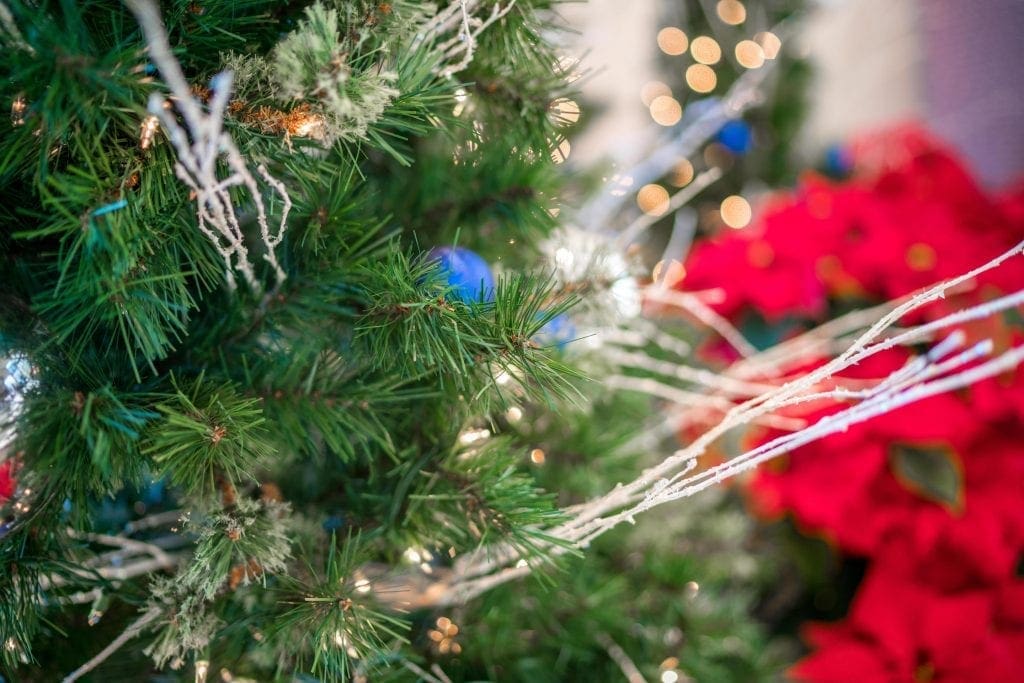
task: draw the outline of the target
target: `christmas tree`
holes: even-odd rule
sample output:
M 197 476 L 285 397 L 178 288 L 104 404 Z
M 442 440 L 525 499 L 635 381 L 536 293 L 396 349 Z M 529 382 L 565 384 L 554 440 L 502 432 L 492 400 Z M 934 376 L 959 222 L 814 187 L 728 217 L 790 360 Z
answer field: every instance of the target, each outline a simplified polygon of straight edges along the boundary
M 592 177 L 561 174 L 567 126 L 580 125 L 572 64 L 557 51 L 558 18 L 550 0 L 165 2 L 0 2 L 0 98 L 11 106 L 0 141 L 4 276 L 0 308 L 0 350 L 6 362 L 0 466 L 0 669 L 14 680 L 617 680 L 769 680 L 794 656 L 790 641 L 769 635 L 764 600 L 780 571 L 733 492 L 715 485 L 774 456 L 910 403 L 998 374 L 1020 362 L 1021 346 L 984 361 L 991 347 L 935 337 L 956 324 L 1011 309 L 1017 298 L 996 298 L 890 331 L 893 324 L 1018 254 L 1022 245 L 909 298 L 841 318 L 768 349 L 679 281 L 697 218 L 678 209 L 719 180 L 702 232 L 749 223 L 748 179 L 790 180 L 783 150 L 797 114 L 801 65 L 778 54 L 785 6 L 758 32 L 736 29 L 732 75 L 715 76 L 717 41 L 658 34 L 663 53 L 694 55 L 684 81 L 698 95 L 721 85 L 721 98 L 679 103 L 667 88 L 647 98 L 653 119 L 672 133 L 627 174 L 634 192 L 594 191 Z M 829 384 L 831 377 L 889 347 L 938 341 L 932 350 L 855 391 Z M 810 400 L 842 400 L 850 406 L 804 423 L 783 413 Z M 710 32 L 744 23 L 743 5 L 726 0 L 701 26 Z M 822 361 L 799 372 L 775 372 L 810 347 Z M 751 424 L 783 429 L 752 445 L 739 439 Z M 714 349 L 706 368 L 693 349 Z

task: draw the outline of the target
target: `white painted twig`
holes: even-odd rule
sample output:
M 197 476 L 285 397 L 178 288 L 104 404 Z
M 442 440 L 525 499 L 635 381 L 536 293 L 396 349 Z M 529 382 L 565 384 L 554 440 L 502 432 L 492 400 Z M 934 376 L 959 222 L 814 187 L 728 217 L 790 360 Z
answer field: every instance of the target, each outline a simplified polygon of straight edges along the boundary
M 171 50 L 157 5 L 151 0 L 125 0 L 145 32 L 150 55 L 173 96 L 170 101 L 155 92 L 150 97 L 147 110 L 158 118 L 177 154 L 176 175 L 193 192 L 197 207 L 198 226 L 224 260 L 226 281 L 233 290 L 236 286 L 233 270 L 238 272 L 252 291 L 261 293 L 262 287 L 256 277 L 239 220 L 229 192 L 232 187 L 245 186 L 254 207 L 265 251 L 264 258 L 274 270 L 276 286 L 280 285 L 286 276 L 277 259 L 275 250 L 283 238 L 292 204 L 286 188 L 261 165 L 256 168 L 260 177 L 283 202 L 279 224 L 273 234 L 269 225 L 262 190 L 229 133 L 223 129 L 224 118 L 232 87 L 232 72 L 218 73 L 211 81 L 211 95 L 207 112 L 196 98 Z M 232 173 L 223 179 L 218 176 L 218 162 L 223 159 Z M 178 123 L 171 109 L 178 109 L 184 120 L 184 129 Z

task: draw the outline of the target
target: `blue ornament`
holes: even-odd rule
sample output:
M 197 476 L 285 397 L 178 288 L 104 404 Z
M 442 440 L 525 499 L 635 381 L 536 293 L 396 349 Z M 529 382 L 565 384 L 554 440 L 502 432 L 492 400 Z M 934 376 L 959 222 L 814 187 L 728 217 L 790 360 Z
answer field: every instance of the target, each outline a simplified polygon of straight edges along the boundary
M 334 514 L 327 517 L 322 524 L 323 529 L 328 532 L 333 532 L 342 529 L 345 525 L 345 519 L 343 515 L 338 514 Z
M 436 247 L 429 252 L 428 259 L 439 264 L 441 273 L 447 284 L 453 288 L 452 296 L 466 302 L 483 300 L 489 302 L 494 300 L 495 283 L 493 275 L 487 262 L 475 252 L 462 247 Z
M 540 346 L 548 346 L 555 345 L 561 351 L 565 349 L 566 345 L 576 337 L 576 329 L 574 324 L 567 314 L 562 313 L 549 320 L 537 333 L 532 340 Z M 542 315 L 538 313 L 538 318 Z
M 837 176 L 844 176 L 848 174 L 852 171 L 853 164 L 851 156 L 848 150 L 842 145 L 838 143 L 834 143 L 827 148 L 825 152 L 825 169 L 829 174 Z
M 717 141 L 733 153 L 741 155 L 746 153 L 752 148 L 752 133 L 748 123 L 737 119 L 728 121 L 719 131 L 716 136 Z

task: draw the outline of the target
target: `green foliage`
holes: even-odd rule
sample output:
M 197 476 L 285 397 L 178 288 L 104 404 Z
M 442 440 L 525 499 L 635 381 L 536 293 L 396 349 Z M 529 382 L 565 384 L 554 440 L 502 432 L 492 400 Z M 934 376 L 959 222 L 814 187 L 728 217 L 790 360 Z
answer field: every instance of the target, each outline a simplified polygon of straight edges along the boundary
M 241 397 L 231 384 L 212 385 L 201 376 L 183 389 L 175 382 L 176 395 L 156 405 L 163 417 L 149 433 L 143 450 L 173 482 L 187 492 L 195 494 L 211 494 L 216 490 L 218 477 L 223 477 L 228 484 L 254 479 L 252 473 L 256 465 L 271 454 L 265 438 L 264 420 L 259 399 Z
M 200 101 L 213 75 L 234 68 L 237 85 L 224 126 L 252 167 L 262 164 L 287 187 L 293 205 L 278 255 L 288 279 L 272 290 L 250 197 L 229 187 L 265 295 L 226 287 L 223 260 L 198 227 L 195 198 L 177 176 L 174 145 L 159 131 L 143 144 L 147 99 L 164 88 L 132 16 L 119 0 L 33 3 L 13 0 L 0 6 L 0 100 L 15 107 L 0 120 L 0 239 L 6 277 L 0 294 L 2 352 L 27 356 L 37 379 L 12 430 L 20 470 L 18 506 L 0 509 L 6 533 L 0 540 L 0 630 L 16 647 L 2 650 L 4 673 L 25 681 L 66 676 L 67 657 L 34 656 L 32 642 L 63 652 L 96 652 L 142 614 L 157 618 L 96 673 L 97 678 L 139 678 L 141 651 L 160 667 L 176 669 L 203 655 L 260 679 L 289 680 L 306 668 L 323 680 L 344 680 L 355 671 L 417 655 L 402 639 L 406 626 L 353 578 L 365 562 L 394 560 L 407 545 L 472 549 L 509 541 L 540 556 L 538 526 L 556 520 L 553 501 L 522 468 L 516 450 L 499 441 L 471 453 L 458 444 L 460 426 L 493 421 L 492 411 L 513 401 L 559 402 L 576 393 L 580 377 L 562 358 L 532 341 L 540 328 L 575 302 L 557 297 L 546 275 L 507 271 L 491 304 L 453 300 L 419 244 L 521 240 L 525 256 L 508 264 L 522 268 L 555 224 L 545 200 L 559 189 L 548 154 L 556 129 L 547 103 L 567 86 L 541 36 L 548 26 L 528 1 L 486 30 L 465 76 L 503 81 L 493 90 L 441 75 L 451 31 L 425 40 L 418 37 L 438 8 L 417 1 L 163 2 L 161 11 L 171 45 Z M 62 528 L 112 530 L 141 516 L 148 522 L 124 531 L 126 577 L 114 584 L 87 569 L 109 565 L 112 555 L 88 543 L 67 552 Z M 98 628 L 84 630 L 87 605 L 57 603 L 71 590 L 101 589 L 112 605 Z M 365 533 L 329 547 L 320 527 L 328 516 Z M 174 567 L 149 577 L 147 543 L 171 555 Z M 270 222 L 281 219 L 282 202 L 265 196 Z M 185 521 L 153 521 L 179 507 Z
M 347 681 L 356 661 L 371 662 L 386 655 L 393 645 L 405 641 L 406 622 L 374 606 L 368 580 L 358 578 L 358 567 L 367 559 L 358 538 L 349 536 L 340 549 L 333 534 L 322 574 L 310 568 L 308 581 L 289 579 L 281 583 L 279 602 L 290 607 L 274 621 L 273 636 L 289 653 L 299 668 L 304 668 L 307 661 L 313 674 L 326 681 Z
M 452 548 L 464 552 L 499 541 L 511 543 L 521 555 L 543 559 L 542 550 L 557 542 L 539 529 L 559 522 L 563 514 L 553 506 L 554 496 L 539 490 L 534 480 L 516 467 L 520 455 L 509 444 L 497 439 L 490 439 L 482 446 L 458 449 L 436 466 L 418 472 L 419 478 L 403 512 L 401 530 L 414 539 L 429 540 L 432 547 Z

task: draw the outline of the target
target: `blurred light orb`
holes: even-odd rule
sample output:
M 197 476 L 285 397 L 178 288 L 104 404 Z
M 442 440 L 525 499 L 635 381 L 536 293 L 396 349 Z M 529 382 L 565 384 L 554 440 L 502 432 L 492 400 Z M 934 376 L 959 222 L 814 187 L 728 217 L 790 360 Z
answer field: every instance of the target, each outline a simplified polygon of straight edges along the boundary
M 685 73 L 686 82 L 689 87 L 696 92 L 701 93 L 707 93 L 712 91 L 717 85 L 717 77 L 713 69 L 703 64 L 693 64 L 688 67 Z
M 574 101 L 567 98 L 559 98 L 551 102 L 550 111 L 556 123 L 563 125 L 574 123 L 578 121 L 580 117 L 580 106 Z
M 646 214 L 654 216 L 660 216 L 667 212 L 669 205 L 669 194 L 665 188 L 657 184 L 649 184 L 642 187 L 637 194 L 636 200 L 639 208 Z
M 761 32 L 754 35 L 754 40 L 763 50 L 765 59 L 775 59 L 778 55 L 782 46 L 781 40 L 773 33 L 769 31 Z
M 733 195 L 724 199 L 721 204 L 720 209 L 722 221 L 728 226 L 735 229 L 739 229 L 748 225 L 752 217 L 752 211 L 749 203 L 742 197 L 738 195 Z
M 660 125 L 665 126 L 671 126 L 679 122 L 682 116 L 682 108 L 678 101 L 674 98 L 668 95 L 660 95 L 652 101 L 649 108 L 650 114 L 654 121 Z
M 556 164 L 564 163 L 568 158 L 571 151 L 571 146 L 567 138 L 564 137 L 558 140 L 556 145 L 552 150 L 551 155 L 552 161 Z
M 660 30 L 657 35 L 657 46 L 666 54 L 676 56 L 684 54 L 688 48 L 689 42 L 685 33 L 680 29 L 676 27 L 665 27 Z
M 692 164 L 687 159 L 683 159 L 676 164 L 673 169 L 669 181 L 674 187 L 683 187 L 690 183 L 694 176 L 694 169 Z
M 651 81 L 644 84 L 641 89 L 640 94 L 641 100 L 645 106 L 650 106 L 654 99 L 660 96 L 671 96 L 671 90 L 669 86 L 662 82 L 658 81 Z
M 744 22 L 746 18 L 746 10 L 743 3 L 738 0 L 721 0 L 717 3 L 716 10 L 719 18 L 725 23 L 729 25 L 738 25 Z
M 699 36 L 694 39 L 690 45 L 690 50 L 694 60 L 702 64 L 711 65 L 717 63 L 721 58 L 722 54 L 720 46 L 713 38 L 706 36 Z
M 765 54 L 763 48 L 757 43 L 751 40 L 743 40 L 738 43 L 735 48 L 735 54 L 737 62 L 742 66 L 749 69 L 758 68 L 762 66 L 765 60 Z

